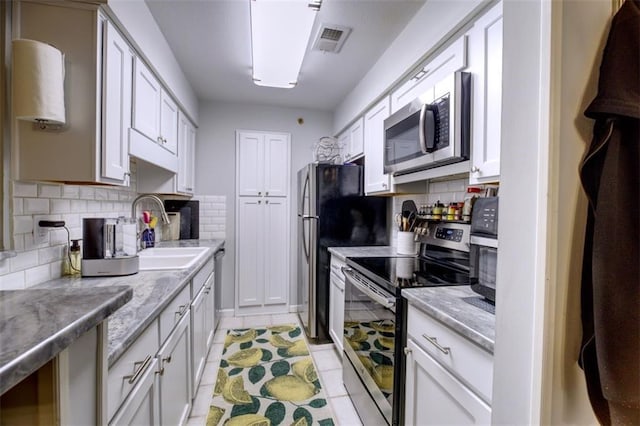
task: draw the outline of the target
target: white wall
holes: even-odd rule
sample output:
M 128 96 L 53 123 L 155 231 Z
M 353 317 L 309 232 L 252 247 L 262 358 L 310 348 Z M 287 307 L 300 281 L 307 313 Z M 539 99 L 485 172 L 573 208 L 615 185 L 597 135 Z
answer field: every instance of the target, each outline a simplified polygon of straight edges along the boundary
M 144 0 L 109 0 L 107 8 L 119 22 L 122 30 L 126 32 L 128 36 L 142 56 L 164 83 L 190 118 L 198 125 L 198 99 L 190 84 L 187 80 L 167 42 Z
M 223 282 L 231 284 L 235 283 L 235 222 L 236 215 L 235 192 L 235 133 L 236 129 L 287 132 L 291 134 L 291 191 L 290 195 L 291 227 L 291 289 L 289 299 L 290 304 L 295 303 L 297 294 L 295 285 L 297 262 L 297 230 L 295 217 L 296 185 L 297 171 L 312 160 L 311 146 L 321 137 L 330 134 L 332 118 L 330 112 L 245 104 L 201 102 L 199 106 L 200 116 L 200 126 L 198 130 L 196 148 L 196 186 L 198 194 L 207 195 L 223 195 L 227 198 L 226 251 L 223 273 Z M 223 292 L 223 308 L 233 308 L 235 304 L 234 287 L 224 287 Z M 304 125 L 297 124 L 297 118 L 304 118 Z
M 359 84 L 350 92 L 337 108 L 334 115 L 333 132 L 337 134 L 359 115 L 363 112 L 417 65 L 431 55 L 444 40 L 452 35 L 460 28 L 460 23 L 466 21 L 481 8 L 493 2 L 484 0 L 451 1 L 447 0 L 429 0 L 417 13 L 365 76 L 361 79 Z
M 583 112 L 596 94 L 598 70 L 611 16 L 611 2 L 607 0 L 593 0 L 585 8 L 582 0 L 569 0 L 560 3 L 556 10 L 558 36 L 554 58 L 558 58 L 558 65 L 553 67 L 560 90 L 552 90 L 556 95 L 553 104 L 559 113 L 552 115 L 551 156 L 552 160 L 551 185 L 552 208 L 549 216 L 556 219 L 550 224 L 550 243 L 548 255 L 550 262 L 550 294 L 546 311 L 548 315 L 547 355 L 551 364 L 547 371 L 543 391 L 548 409 L 543 412 L 542 424 L 597 424 L 588 400 L 583 372 L 577 364 L 581 340 L 580 293 L 582 256 L 587 207 L 586 197 L 580 184 L 578 171 L 580 161 L 591 138 L 593 121 L 584 117 Z

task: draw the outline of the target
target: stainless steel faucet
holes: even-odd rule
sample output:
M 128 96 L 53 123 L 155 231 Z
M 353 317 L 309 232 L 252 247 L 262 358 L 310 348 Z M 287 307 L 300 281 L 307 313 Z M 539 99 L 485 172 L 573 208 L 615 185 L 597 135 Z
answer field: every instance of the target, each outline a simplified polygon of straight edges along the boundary
M 151 194 L 142 194 L 136 197 L 132 203 L 131 216 L 132 218 L 136 219 L 136 208 L 138 203 L 143 200 L 146 199 L 153 201 L 157 204 L 160 210 L 162 222 L 166 224 L 170 224 L 170 220 L 163 203 L 160 198 L 155 195 Z M 136 229 L 136 233 L 137 245 L 138 251 L 143 248 L 142 243 L 140 236 L 141 233 Z M 138 224 L 138 220 L 136 220 L 136 227 L 137 229 Z
M 136 219 L 136 209 L 138 202 L 144 199 L 148 199 L 154 201 L 158 206 L 160 210 L 163 223 L 167 224 L 171 223 L 169 217 L 164 207 L 164 205 L 160 198 L 155 195 L 151 194 L 142 194 L 135 198 L 132 204 L 131 217 Z

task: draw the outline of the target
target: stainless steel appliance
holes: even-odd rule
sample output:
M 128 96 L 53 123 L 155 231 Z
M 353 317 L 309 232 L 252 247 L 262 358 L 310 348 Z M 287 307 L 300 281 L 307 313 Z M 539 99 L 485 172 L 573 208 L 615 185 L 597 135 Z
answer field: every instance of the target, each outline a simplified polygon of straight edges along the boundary
M 393 114 L 384 121 L 384 171 L 398 175 L 418 170 L 427 169 L 468 159 L 470 154 L 470 119 L 471 73 L 456 72 L 437 84 L 429 91 Z
M 298 172 L 298 275 L 298 314 L 308 337 L 316 342 L 329 341 L 328 325 L 329 319 L 329 295 L 330 261 L 329 247 L 343 246 L 388 245 L 387 222 L 387 197 L 364 197 L 363 170 L 360 165 L 341 165 L 313 163 L 306 166 Z
M 111 218 L 83 218 L 83 245 L 81 267 L 81 273 L 83 277 L 100 276 L 115 276 L 136 274 L 139 270 L 139 259 L 137 253 L 136 225 L 134 220 L 122 217 L 117 219 Z
M 214 272 L 215 276 L 214 281 L 214 307 L 215 313 L 214 318 L 215 324 L 214 328 L 217 328 L 220 320 L 221 315 L 222 293 L 222 268 L 223 264 L 222 261 L 225 254 L 225 250 L 224 245 L 216 251 L 214 255 Z
M 401 297 L 401 289 L 421 287 L 469 285 L 469 224 L 457 224 L 433 223 L 428 225 L 428 235 L 422 239 L 419 256 L 392 258 L 388 257 L 348 258 L 343 273 L 345 277 L 345 304 L 343 382 L 363 424 L 388 425 L 402 425 L 404 421 L 404 387 L 405 361 L 403 349 L 406 345 L 406 299 Z
M 470 271 L 471 289 L 483 296 L 490 301 L 495 303 L 496 286 L 496 276 L 498 249 L 498 197 L 479 198 L 475 203 L 473 209 L 471 226 L 470 249 Z

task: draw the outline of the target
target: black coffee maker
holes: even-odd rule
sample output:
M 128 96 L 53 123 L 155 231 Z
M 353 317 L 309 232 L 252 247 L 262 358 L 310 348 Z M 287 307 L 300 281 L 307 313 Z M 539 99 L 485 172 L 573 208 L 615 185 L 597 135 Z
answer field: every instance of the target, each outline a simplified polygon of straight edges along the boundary
M 100 276 L 116 276 L 136 274 L 139 270 L 139 260 L 136 249 L 136 224 L 133 220 L 122 217 L 120 218 L 83 218 L 83 256 L 81 264 L 81 272 L 83 277 Z

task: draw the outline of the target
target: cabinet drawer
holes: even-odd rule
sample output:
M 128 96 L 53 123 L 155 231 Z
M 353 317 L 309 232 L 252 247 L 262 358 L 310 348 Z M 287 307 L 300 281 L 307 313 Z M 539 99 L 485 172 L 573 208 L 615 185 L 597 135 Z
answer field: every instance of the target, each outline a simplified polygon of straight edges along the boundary
M 159 328 L 160 338 L 159 342 L 163 344 L 175 326 L 188 311 L 190 303 L 190 289 L 187 284 L 174 299 L 169 304 L 162 312 L 159 317 Z
M 407 323 L 409 336 L 431 356 L 466 384 L 479 394 L 481 398 L 490 404 L 492 393 L 493 365 L 493 358 L 491 354 L 443 324 L 409 305 Z M 445 354 L 438 346 L 449 353 Z
M 196 274 L 192 280 L 192 284 L 191 299 L 192 300 L 197 296 L 200 290 L 214 270 L 214 259 L 212 255 Z
M 158 333 L 158 322 L 154 321 L 147 328 L 108 371 L 107 408 L 107 415 L 110 420 L 127 396 L 154 363 L 155 355 L 159 348 Z

